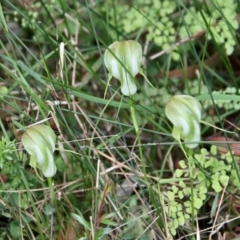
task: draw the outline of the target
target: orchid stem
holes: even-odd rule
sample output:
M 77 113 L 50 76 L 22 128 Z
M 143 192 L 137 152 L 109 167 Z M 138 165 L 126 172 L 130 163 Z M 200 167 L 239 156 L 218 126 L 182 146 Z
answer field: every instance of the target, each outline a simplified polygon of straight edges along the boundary
M 50 195 L 50 200 L 52 204 L 53 202 L 54 196 L 54 192 L 52 178 L 47 178 L 49 187 Z
M 54 197 L 54 191 L 52 178 L 50 177 L 51 178 L 47 178 L 49 187 L 50 195 L 50 202 L 52 207 L 53 207 Z M 49 239 L 52 239 L 53 233 L 53 214 L 51 214 L 50 219 L 50 234 L 51 238 Z
M 192 149 L 188 149 L 188 152 L 186 152 L 181 142 L 180 137 L 178 140 L 180 147 L 182 150 L 188 162 L 189 173 L 190 177 L 191 194 L 192 198 L 191 203 L 191 205 L 192 216 L 194 216 L 194 195 L 193 188 L 194 190 L 193 175 L 193 170 L 194 166 L 193 159 L 193 151 Z M 192 228 L 193 226 L 194 218 L 192 222 Z
M 132 119 L 136 134 L 138 143 L 139 150 L 141 163 L 142 165 L 144 176 L 145 180 L 147 180 L 146 175 L 146 168 L 145 161 L 143 155 L 142 146 L 141 142 L 140 133 L 136 117 L 136 114 L 134 106 L 134 102 L 130 97 L 129 100 L 131 115 Z

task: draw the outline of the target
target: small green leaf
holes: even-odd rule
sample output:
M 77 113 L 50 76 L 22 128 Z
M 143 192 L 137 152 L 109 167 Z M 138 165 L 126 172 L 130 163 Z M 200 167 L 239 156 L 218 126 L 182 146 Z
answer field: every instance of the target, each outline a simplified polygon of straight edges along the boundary
M 178 221 L 179 225 L 183 225 L 182 226 L 185 224 L 185 219 L 183 214 L 181 213 L 183 215 L 179 216 Z
M 171 204 L 170 208 L 170 212 L 174 213 L 178 212 L 178 210 L 176 206 L 172 206 Z
M 211 157 L 211 158 L 206 161 L 204 167 L 204 168 L 208 168 L 209 167 L 214 166 L 214 158 Z
M 208 190 L 206 186 L 200 186 L 199 189 L 199 193 L 207 193 Z
M 212 155 L 217 155 L 217 147 L 213 145 L 212 147 L 211 145 L 211 150 L 210 151 Z
M 183 191 L 178 191 L 178 195 L 179 199 L 183 199 L 184 196 Z
M 202 199 L 198 198 L 195 198 L 193 204 L 194 202 L 194 206 L 196 209 L 200 209 L 202 207 L 203 203 Z
M 207 195 L 204 193 L 199 193 L 198 195 L 201 200 L 204 201 L 206 199 Z
M 204 165 L 206 161 L 206 157 L 203 156 L 199 154 L 195 154 L 194 156 L 199 164 L 202 166 L 204 166 Z
M 218 180 L 213 180 L 212 184 L 212 188 L 214 189 L 216 193 L 220 192 L 222 189 L 221 185 L 220 185 Z
M 183 207 L 182 208 L 182 204 L 179 203 L 177 206 L 177 210 L 180 212 L 181 212 Z
M 176 169 L 175 173 L 177 178 L 181 177 L 183 173 L 183 170 L 181 169 Z
M 179 184 L 180 187 L 185 188 L 186 186 L 186 184 L 182 181 L 180 181 Z
M 190 188 L 186 188 L 182 190 L 184 191 L 183 192 L 185 196 L 187 196 L 191 194 Z
M 191 207 L 192 205 L 193 204 L 189 201 L 185 201 L 184 204 L 185 207 Z
M 197 178 L 200 183 L 206 179 L 206 177 L 203 172 L 199 171 L 197 177 Z
M 171 210 L 170 208 L 169 216 L 170 218 L 175 219 L 176 218 L 176 214 L 178 213 L 171 211 Z
M 169 191 L 167 193 L 168 198 L 170 201 L 174 201 L 175 197 L 175 194 L 173 192 Z
M 175 229 L 176 228 L 177 228 L 179 224 L 178 221 L 178 219 L 174 219 L 173 221 Z
M 177 235 L 176 234 L 176 230 L 173 226 L 171 229 L 170 227 L 170 231 L 173 236 Z
M 178 188 L 174 185 L 173 184 L 172 189 L 173 193 L 176 194 L 178 192 Z
M 201 153 L 204 157 L 205 156 L 209 155 L 209 151 L 208 153 L 207 149 L 203 148 L 201 149 Z
M 182 169 L 186 169 L 187 167 L 186 163 L 184 162 L 186 161 L 181 160 L 180 162 L 179 160 L 179 165 Z
M 227 186 L 229 181 L 229 177 L 226 175 L 221 175 L 219 178 L 220 183 L 224 186 Z
M 193 208 L 189 207 L 187 208 L 186 209 L 186 213 L 191 214 L 192 214 L 192 209 Z
M 231 164 L 233 161 L 232 156 L 227 154 L 226 153 L 226 158 L 225 158 L 228 163 Z

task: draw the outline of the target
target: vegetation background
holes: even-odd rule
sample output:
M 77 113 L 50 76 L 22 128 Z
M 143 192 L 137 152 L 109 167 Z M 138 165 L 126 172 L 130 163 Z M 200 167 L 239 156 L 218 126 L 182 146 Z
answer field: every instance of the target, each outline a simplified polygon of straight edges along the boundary
M 240 70 L 239 26 L 240 2 L 236 0 L 136 0 L 132 1 L 98 0 L 85 1 L 75 0 L 5 0 L 0 3 L 0 130 L 1 135 L 0 148 L 0 239 L 55 239 L 59 240 L 92 239 L 239 239 L 239 200 L 240 177 L 239 172 L 239 117 L 240 101 L 239 90 Z M 143 48 L 143 69 L 154 89 L 139 75 L 135 78 L 139 91 L 132 97 L 123 96 L 119 90 L 119 80 L 113 79 L 107 87 L 108 76 L 103 60 L 105 49 L 114 41 L 137 40 Z M 171 136 L 172 126 L 165 116 L 164 109 L 171 95 L 186 94 L 196 97 L 203 106 L 202 119 L 213 126 L 202 125 L 201 133 L 202 139 L 198 147 L 184 155 L 178 144 Z M 26 127 L 41 123 L 50 126 L 57 135 L 57 149 L 53 155 L 58 170 L 54 178 L 53 197 L 50 193 L 48 182 L 42 176 L 38 176 L 29 165 L 29 157 L 21 143 L 21 137 Z M 140 145 L 137 139 L 130 111 L 129 99 L 133 101 L 140 133 Z M 107 93 L 104 99 L 104 92 L 108 86 Z

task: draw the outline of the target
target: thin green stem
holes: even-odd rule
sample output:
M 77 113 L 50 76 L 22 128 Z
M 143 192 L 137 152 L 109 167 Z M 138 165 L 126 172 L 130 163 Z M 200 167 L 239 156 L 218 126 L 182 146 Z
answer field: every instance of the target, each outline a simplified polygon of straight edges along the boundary
M 188 162 L 189 172 L 190 178 L 191 194 L 192 198 L 191 201 L 192 217 L 192 229 L 194 229 L 194 223 L 193 225 L 194 221 L 194 195 L 193 188 L 194 190 L 193 177 L 193 170 L 194 166 L 193 159 L 193 151 L 192 149 L 188 149 L 187 153 L 182 145 L 180 138 L 177 140 L 179 141 L 180 147 L 182 150 Z
M 52 205 L 54 198 L 54 192 L 52 178 L 47 178 L 49 187 L 50 195 L 50 201 Z
M 36 218 L 36 223 L 38 232 L 40 236 L 40 239 L 45 239 L 43 234 L 42 227 L 39 214 L 38 210 L 35 205 L 35 200 L 34 200 L 32 195 L 31 192 L 30 187 L 29 189 L 28 181 L 25 176 L 23 172 L 22 168 L 18 167 L 18 171 L 25 187 L 27 191 L 27 195 L 34 213 L 34 217 Z
M 52 207 L 53 207 L 54 199 L 54 191 L 52 178 L 47 178 L 48 183 L 49 187 L 50 195 L 50 202 Z M 53 214 L 51 214 L 50 219 L 51 226 L 50 227 L 50 235 L 52 239 L 53 233 Z
M 146 166 L 145 161 L 143 155 L 142 146 L 141 142 L 140 133 L 137 121 L 136 114 L 134 106 L 134 101 L 130 98 L 129 97 L 129 102 L 131 114 L 132 119 L 136 134 L 138 143 L 139 150 L 141 163 L 142 165 L 144 175 L 144 179 L 147 180 L 146 173 Z
M 202 120 L 200 122 L 208 126 L 210 126 L 216 129 L 227 133 L 234 134 L 234 132 L 230 131 L 228 131 L 224 129 L 217 127 L 216 126 Z
M 191 200 L 192 219 L 192 229 L 194 229 L 194 220 L 195 222 L 194 215 L 195 215 L 194 212 L 194 190 L 193 192 L 194 187 L 193 180 L 193 170 L 194 166 L 193 157 L 193 151 L 192 149 L 188 149 L 188 157 L 187 155 L 189 169 L 190 177 L 191 194 L 192 199 Z

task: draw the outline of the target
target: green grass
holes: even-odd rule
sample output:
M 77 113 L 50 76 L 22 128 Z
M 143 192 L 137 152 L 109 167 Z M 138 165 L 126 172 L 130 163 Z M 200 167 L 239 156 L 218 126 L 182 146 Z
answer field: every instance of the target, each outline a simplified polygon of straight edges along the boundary
M 176 9 L 167 16 L 176 32 L 168 45 L 178 44 L 179 48 L 174 48 L 174 52 L 169 52 L 159 45 L 159 37 L 169 34 L 166 29 L 159 29 L 161 18 L 152 6 L 153 0 L 146 6 L 145 1 L 135 1 L 133 6 L 127 1 L 97 1 L 71 1 L 55 0 L 55 2 L 42 0 L 35 5 L 25 7 L 18 1 L 7 0 L 1 3 L 0 16 L 0 131 L 2 139 L 0 143 L 0 173 L 4 181 L 0 185 L 0 239 L 168 239 L 219 239 L 217 227 L 222 225 L 221 234 L 228 233 L 231 239 L 237 238 L 236 227 L 239 223 L 238 199 L 239 195 L 239 167 L 233 156 L 234 146 L 230 143 L 238 143 L 239 109 L 232 106 L 239 101 L 239 31 L 233 27 L 217 1 L 210 1 L 220 13 L 219 21 L 224 19 L 236 44 L 232 54 L 228 57 L 224 44 L 220 44 L 214 30 L 218 22 L 213 27 L 206 16 L 199 1 L 173 1 Z M 201 174 L 210 180 L 216 165 L 204 168 L 204 160 L 208 161 L 212 153 L 207 154 L 196 161 L 196 156 L 205 148 L 210 152 L 212 145 L 218 145 L 216 158 L 226 163 L 228 158 L 232 159 L 232 176 L 227 186 L 222 186 L 221 192 L 216 193 L 213 186 L 208 187 L 205 199 L 197 214 L 198 222 L 195 216 L 190 216 L 183 225 L 176 228 L 176 236 L 171 236 L 171 224 L 175 220 L 168 215 L 168 211 L 175 201 L 175 197 L 170 201 L 169 195 L 175 186 L 180 189 L 183 181 L 193 194 Z M 144 55 L 143 70 L 154 88 L 149 85 L 139 73 L 135 79 L 139 90 L 134 96 L 126 97 L 121 94 L 119 80 L 113 79 L 107 87 L 108 73 L 103 60 L 105 49 L 115 41 L 130 40 L 136 40 L 142 45 Z M 165 115 L 165 108 L 170 96 L 177 94 L 188 94 L 197 98 L 203 106 L 202 120 L 216 127 L 202 124 L 201 132 L 202 140 L 193 152 L 186 150 L 187 158 L 171 135 L 172 127 Z M 51 196 L 48 181 L 40 179 L 29 165 L 29 156 L 22 146 L 21 137 L 26 128 L 39 123 L 46 124 L 54 130 L 57 136 L 56 150 L 54 156 L 57 172 L 53 178 L 54 184 L 54 196 Z M 190 11 L 191 7 L 196 8 L 202 18 L 205 31 L 199 31 L 193 37 L 191 28 L 183 17 L 184 13 Z M 193 40 L 180 43 L 178 30 L 184 27 Z M 188 175 L 177 176 L 175 170 L 180 169 L 179 160 L 186 160 Z M 139 129 L 140 139 L 138 139 L 131 115 L 131 103 L 134 108 Z M 135 24 L 128 12 L 138 15 L 142 22 L 140 27 Z M 217 52 L 219 62 L 203 64 Z M 231 152 L 226 156 L 222 156 L 220 147 L 223 142 L 226 150 Z M 197 65 L 198 73 L 194 76 L 190 75 L 190 67 Z M 60 62 L 60 43 L 64 43 L 63 62 Z M 230 137 L 229 142 L 212 138 L 218 136 Z M 238 90 L 234 94 L 226 91 L 227 87 L 234 87 Z M 147 36 L 150 30 L 156 35 L 156 39 Z M 167 74 L 174 76 L 176 70 L 183 73 L 171 78 Z M 235 10 L 239 15 L 240 7 L 238 3 Z M 188 200 L 184 199 L 176 200 L 179 204 Z M 192 197 L 191 207 L 197 202 Z M 103 93 L 108 86 L 106 98 Z M 174 56 L 180 57 L 178 61 L 174 60 Z M 218 95 L 211 93 L 218 90 Z M 224 129 L 235 133 L 224 132 Z M 226 101 L 222 106 L 220 101 Z M 204 7 L 210 8 L 211 4 Z

